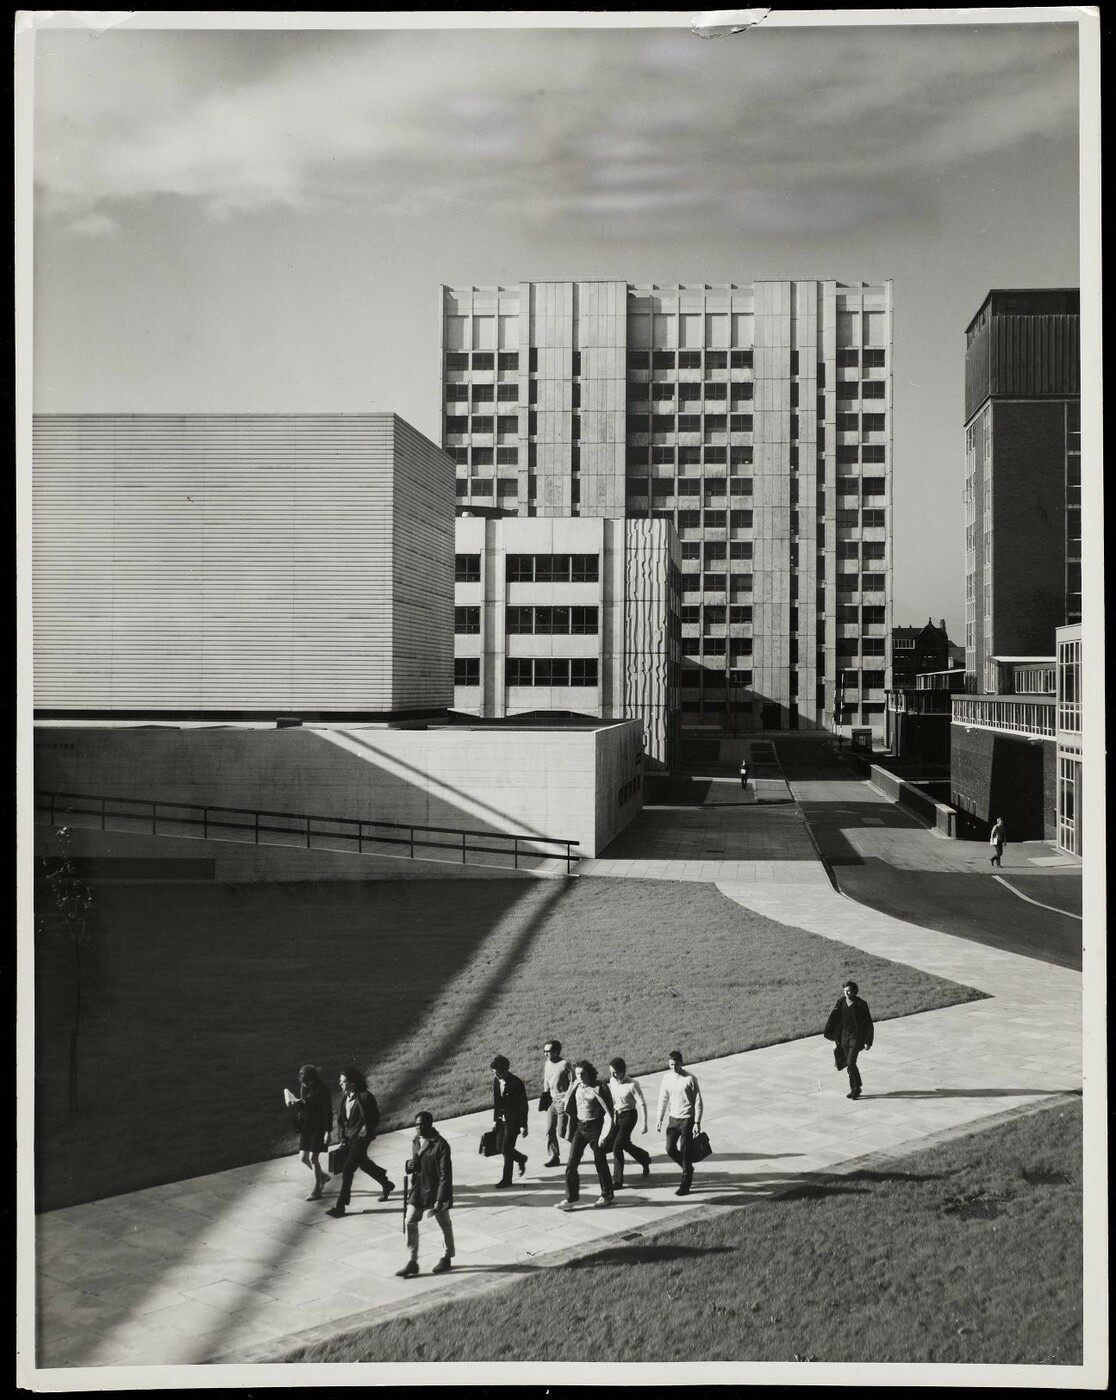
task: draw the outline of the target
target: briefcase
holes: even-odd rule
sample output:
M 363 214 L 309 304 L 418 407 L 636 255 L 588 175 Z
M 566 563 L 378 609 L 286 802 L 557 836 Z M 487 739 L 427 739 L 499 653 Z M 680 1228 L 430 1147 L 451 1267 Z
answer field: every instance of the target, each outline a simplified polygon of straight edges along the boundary
M 692 1163 L 701 1162 L 711 1155 L 712 1151 L 708 1136 L 705 1132 L 701 1131 L 694 1134 L 691 1139 L 688 1151 L 688 1160 Z
M 502 1125 L 497 1125 L 492 1129 L 483 1133 L 480 1139 L 479 1154 L 488 1157 L 502 1154 Z
M 538 1111 L 548 1111 L 552 1104 L 552 1096 L 549 1090 L 544 1090 L 540 1097 L 538 1105 Z
M 847 1059 L 842 1043 L 838 1041 L 834 1048 L 834 1057 L 835 1069 L 839 1071 L 844 1070 L 847 1066 Z
M 342 1171 L 348 1155 L 348 1143 L 333 1144 L 327 1149 L 326 1164 L 326 1170 L 331 1175 L 337 1175 Z

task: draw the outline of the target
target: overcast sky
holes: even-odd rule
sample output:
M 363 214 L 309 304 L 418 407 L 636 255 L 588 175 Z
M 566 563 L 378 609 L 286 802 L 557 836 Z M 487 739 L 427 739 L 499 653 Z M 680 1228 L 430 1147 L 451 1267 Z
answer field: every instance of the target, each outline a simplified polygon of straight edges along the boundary
M 683 29 L 376 31 L 40 30 L 36 41 L 35 407 L 37 411 L 395 411 L 438 439 L 438 284 L 614 277 L 634 282 L 742 282 L 782 276 L 894 281 L 895 623 L 945 617 L 953 640 L 964 640 L 963 361 L 965 327 L 990 288 L 1078 285 L 1077 27 L 1071 24 L 765 28 L 708 40 Z

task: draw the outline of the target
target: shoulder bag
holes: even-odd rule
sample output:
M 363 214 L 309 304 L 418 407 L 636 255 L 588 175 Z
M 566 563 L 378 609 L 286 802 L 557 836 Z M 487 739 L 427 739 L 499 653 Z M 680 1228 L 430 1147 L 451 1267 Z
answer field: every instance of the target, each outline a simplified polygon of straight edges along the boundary
M 701 1162 L 711 1155 L 712 1151 L 708 1136 L 703 1130 L 693 1134 L 690 1143 L 687 1156 L 691 1163 Z

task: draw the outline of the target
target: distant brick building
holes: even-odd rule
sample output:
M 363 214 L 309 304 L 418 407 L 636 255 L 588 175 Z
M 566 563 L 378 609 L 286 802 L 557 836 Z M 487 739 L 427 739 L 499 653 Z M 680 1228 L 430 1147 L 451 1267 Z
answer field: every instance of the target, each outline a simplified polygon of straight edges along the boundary
M 947 670 L 950 666 L 950 645 L 944 618 L 937 627 L 930 618 L 924 627 L 896 627 L 892 629 L 892 689 L 914 688 L 916 675 L 926 672 Z

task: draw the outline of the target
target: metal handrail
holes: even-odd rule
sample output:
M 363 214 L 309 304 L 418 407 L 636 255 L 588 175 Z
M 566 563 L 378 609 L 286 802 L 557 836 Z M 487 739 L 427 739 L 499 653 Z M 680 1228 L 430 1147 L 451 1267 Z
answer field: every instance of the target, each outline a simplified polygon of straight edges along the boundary
M 463 865 L 470 853 L 513 855 L 513 868 L 518 869 L 520 856 L 565 860 L 568 875 L 580 857 L 575 852 L 578 842 L 561 838 L 361 818 L 240 808 L 231 806 L 41 790 L 34 791 L 35 812 L 48 811 L 47 823 L 53 827 L 59 814 L 100 816 L 100 830 L 106 830 L 109 817 L 150 819 L 150 834 L 159 835 L 159 820 L 202 828 L 202 839 L 208 839 L 212 829 L 251 832 L 254 844 L 285 844 L 263 841 L 260 834 L 305 837 L 306 849 L 312 849 L 312 836 L 355 842 L 358 854 L 364 853 L 365 843 L 407 846 L 411 860 L 415 858 L 415 847 L 460 851 Z M 470 836 L 511 843 L 511 848 L 470 842 Z M 425 839 L 419 832 L 455 838 L 451 841 Z M 112 803 L 142 811 L 109 812 Z M 407 835 L 380 834 L 368 828 L 382 828 Z M 350 828 L 346 830 L 314 830 L 314 825 Z M 214 813 L 251 820 L 228 821 Z M 267 819 L 281 819 L 291 825 L 273 825 Z M 538 846 L 562 848 L 555 851 L 538 850 Z M 76 806 L 72 803 L 94 803 L 92 807 Z

